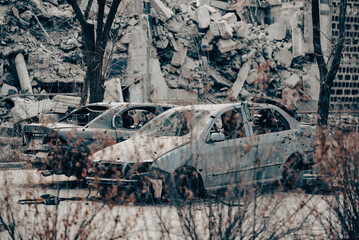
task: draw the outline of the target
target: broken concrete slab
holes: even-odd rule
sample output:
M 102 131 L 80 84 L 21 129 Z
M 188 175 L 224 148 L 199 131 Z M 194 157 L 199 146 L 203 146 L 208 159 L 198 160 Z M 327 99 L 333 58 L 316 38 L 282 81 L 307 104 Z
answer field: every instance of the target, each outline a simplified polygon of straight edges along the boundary
M 233 23 L 237 22 L 237 18 L 235 13 L 231 12 L 232 13 L 228 13 L 222 16 L 222 20 L 224 20 L 229 23 Z
M 224 39 L 220 39 L 217 44 L 217 46 L 219 50 L 221 53 L 225 53 L 233 50 L 236 49 L 237 45 L 234 41 L 230 39 L 226 40 Z
M 282 65 L 286 67 L 287 69 L 290 66 L 293 59 L 293 57 L 292 52 L 291 52 L 287 49 L 286 48 L 282 48 L 279 52 L 275 53 L 274 58 L 277 61 Z
M 303 18 L 304 16 L 304 33 L 303 35 L 305 43 L 306 53 L 314 53 L 313 38 L 313 31 L 312 16 L 310 12 L 305 12 Z
M 304 27 L 302 26 L 303 20 L 303 14 L 296 13 L 292 16 L 291 20 L 291 24 L 293 49 L 292 48 L 294 58 L 300 56 L 304 56 L 306 51 L 302 29 Z
M 253 69 L 249 72 L 248 76 L 245 81 L 249 84 L 253 84 L 257 79 L 258 81 L 257 70 Z
M 231 39 L 233 36 L 233 31 L 232 27 L 228 24 L 226 24 L 228 23 L 224 20 L 217 22 L 219 30 L 219 31 L 222 38 L 227 39 Z
M 202 29 L 205 29 L 209 27 L 210 23 L 210 15 L 207 7 L 203 6 L 202 6 L 198 8 L 198 27 Z
M 108 80 L 104 83 L 105 89 L 104 97 L 104 101 L 111 101 L 120 102 L 124 102 L 121 85 L 121 79 L 119 78 L 115 78 Z
M 151 6 L 155 11 L 157 15 L 162 21 L 166 21 L 171 18 L 174 14 L 172 10 L 170 8 L 166 7 L 164 3 L 160 0 L 151 0 Z
M 229 4 L 227 2 L 216 0 L 211 0 L 210 5 L 213 7 L 218 8 L 222 10 L 227 10 Z
M 14 103 L 14 107 L 11 109 L 11 113 L 10 114 L 12 118 L 12 122 L 15 123 L 31 118 L 38 116 L 41 113 L 45 113 L 50 112 L 52 108 L 56 105 L 56 103 L 49 99 L 45 99 L 40 101 L 35 100 L 26 98 L 21 98 L 15 97 L 11 99 Z
M 237 37 L 242 38 L 247 38 L 249 33 L 249 29 L 246 27 L 239 27 L 235 34 Z
M 230 92 L 230 97 L 237 99 L 238 96 L 243 87 L 244 83 L 248 76 L 249 72 L 251 68 L 252 61 L 249 61 L 245 63 L 239 71 L 237 75 L 237 78 L 229 92 Z
M 178 76 L 176 75 L 170 74 L 166 77 L 167 83 L 169 88 L 174 89 L 188 89 L 189 82 L 188 80 Z
M 295 88 L 300 82 L 301 79 L 300 79 L 299 75 L 295 74 L 292 74 L 289 78 L 284 80 L 287 86 L 292 87 L 290 88 Z
M 7 96 L 17 94 L 18 92 L 17 88 L 13 86 L 6 84 L 3 83 L 1 87 L 1 95 L 3 96 Z
M 129 32 L 127 33 L 121 37 L 119 41 L 124 44 L 129 44 L 131 40 L 131 33 Z
M 211 20 L 215 22 L 217 22 L 221 20 L 222 20 L 222 14 L 220 12 L 216 12 L 212 14 L 211 15 Z
M 180 33 L 183 29 L 183 24 L 184 23 L 173 20 L 169 20 L 167 24 L 167 27 L 169 31 L 176 33 Z
M 178 51 L 175 51 L 172 58 L 171 63 L 174 66 L 178 66 L 176 67 L 183 65 L 187 55 L 187 50 L 188 48 L 182 45 L 178 46 Z
M 169 42 L 168 38 L 163 38 L 156 41 L 156 47 L 162 49 L 168 48 L 167 47 L 169 43 Z
M 212 69 L 210 70 L 209 71 L 209 77 L 217 84 L 223 87 L 224 85 L 224 87 L 228 87 L 228 88 L 232 86 L 232 83 L 231 82 L 227 80 L 219 74 L 216 70 Z
M 158 58 L 151 57 L 150 64 L 150 72 L 151 94 L 150 92 L 152 102 L 163 102 L 167 101 L 168 97 L 168 87 L 165 80 L 162 72 L 161 69 L 160 63 Z
M 267 28 L 268 34 L 268 38 L 270 39 L 279 40 L 283 40 L 286 36 L 286 29 L 285 25 L 284 25 L 280 23 L 273 23 Z
M 55 95 L 52 100 L 54 102 L 60 103 L 65 106 L 70 107 L 77 107 L 81 104 L 80 103 L 81 98 L 79 97 L 70 96 L 64 95 L 58 94 L 60 95 Z
M 215 37 L 221 36 L 220 35 L 219 28 L 217 23 L 216 22 L 212 22 L 210 23 L 210 27 L 209 29 L 202 40 L 205 39 L 206 39 L 209 44 Z
M 214 14 L 214 13 L 218 12 L 216 8 L 213 7 L 206 4 L 202 5 L 207 8 L 210 14 Z

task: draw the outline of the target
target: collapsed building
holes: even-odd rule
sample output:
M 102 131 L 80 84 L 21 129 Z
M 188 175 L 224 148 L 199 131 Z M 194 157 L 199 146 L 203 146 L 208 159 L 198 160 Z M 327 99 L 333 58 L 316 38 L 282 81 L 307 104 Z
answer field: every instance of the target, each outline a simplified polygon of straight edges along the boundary
M 112 27 L 111 40 L 107 47 L 105 69 L 106 74 L 105 91 L 105 100 L 114 101 L 192 103 L 215 103 L 261 97 L 276 99 L 288 106 L 298 106 L 301 102 L 310 100 L 317 101 L 319 94 L 319 72 L 313 56 L 311 8 L 305 1 L 283 2 L 279 0 L 231 2 L 216 0 L 207 1 L 165 0 L 137 1 L 123 0 L 118 8 L 118 14 Z M 2 51 L 0 57 L 1 94 L 5 97 L 15 93 L 31 93 L 44 99 L 30 98 L 32 103 L 47 100 L 45 113 L 64 113 L 79 103 L 79 98 L 67 100 L 71 105 L 61 106 L 62 102 L 52 98 L 60 93 L 80 94 L 85 73 L 83 60 L 81 30 L 69 5 L 63 0 L 32 0 L 11 2 L 6 0 L 0 0 L 0 31 Z M 19 54 L 23 55 L 28 73 L 29 85 L 21 86 L 16 68 L 16 58 Z M 329 6 L 321 3 L 321 18 L 324 33 L 331 34 L 331 16 L 335 17 Z M 324 36 L 322 40 L 325 54 L 330 51 L 331 44 Z M 2 101 L 3 112 L 7 112 L 13 106 L 8 102 Z M 96 18 L 96 3 L 90 13 L 90 22 Z M 351 100 L 358 101 L 358 93 L 353 90 Z M 359 72 L 354 70 L 351 81 L 356 81 Z M 87 8 L 87 0 L 81 0 L 81 9 Z M 352 16 L 357 14 L 357 5 L 353 3 Z M 335 87 L 334 94 L 338 94 L 339 83 Z M 64 101 L 68 96 L 56 96 Z M 347 87 L 359 87 L 353 83 Z M 15 119 L 13 114 L 6 117 Z M 336 101 L 333 95 L 332 104 Z

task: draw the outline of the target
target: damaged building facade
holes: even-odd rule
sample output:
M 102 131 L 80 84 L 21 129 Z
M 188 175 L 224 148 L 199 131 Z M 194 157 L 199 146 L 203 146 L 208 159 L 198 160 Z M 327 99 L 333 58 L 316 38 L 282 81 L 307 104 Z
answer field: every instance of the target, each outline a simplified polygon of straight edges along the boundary
M 253 97 L 267 97 L 279 100 L 285 105 L 296 107 L 302 101 L 317 101 L 319 94 L 319 72 L 313 56 L 311 6 L 305 1 L 282 1 L 278 0 L 237 2 L 213 0 L 197 0 L 193 1 L 179 0 L 148 0 L 123 0 L 119 7 L 117 16 L 112 27 L 112 38 L 107 47 L 105 70 L 106 74 L 105 91 L 105 100 L 112 101 L 190 103 L 215 103 L 249 99 Z M 4 97 L 14 93 L 75 93 L 79 95 L 85 73 L 84 68 L 81 32 L 71 8 L 64 0 L 32 0 L 11 2 L 6 0 L 1 0 L 0 5 L 0 33 L 1 37 L 0 74 L 1 93 Z M 347 21 L 347 36 L 351 38 L 345 48 L 343 61 L 333 88 L 331 102 L 331 108 L 358 109 L 358 41 L 354 38 L 358 31 L 358 2 L 349 1 L 349 11 Z M 337 23 L 336 1 L 321 1 L 321 25 L 326 36 L 335 38 Z M 23 54 L 31 87 L 20 85 L 15 65 L 18 54 Z M 325 54 L 330 54 L 331 41 L 323 35 L 322 42 Z M 90 21 L 96 17 L 95 3 L 90 14 Z M 86 8 L 87 0 L 81 0 L 82 10 Z M 45 111 L 51 113 L 53 108 Z

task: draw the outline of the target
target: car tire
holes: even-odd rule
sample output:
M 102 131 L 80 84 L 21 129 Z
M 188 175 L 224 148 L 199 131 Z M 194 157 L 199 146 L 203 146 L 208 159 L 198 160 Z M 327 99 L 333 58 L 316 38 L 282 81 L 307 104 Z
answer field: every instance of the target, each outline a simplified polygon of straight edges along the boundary
M 285 188 L 289 190 L 293 190 L 298 188 L 301 187 L 301 176 L 300 171 L 301 173 L 303 162 L 301 157 L 299 154 L 295 154 L 290 157 L 285 164 L 284 167 L 282 174 L 282 184 Z
M 179 169 L 174 173 L 174 179 L 176 186 L 177 193 L 183 200 L 188 201 L 199 198 L 204 196 L 205 191 L 203 186 L 203 182 L 201 176 L 194 168 L 188 167 L 184 167 Z

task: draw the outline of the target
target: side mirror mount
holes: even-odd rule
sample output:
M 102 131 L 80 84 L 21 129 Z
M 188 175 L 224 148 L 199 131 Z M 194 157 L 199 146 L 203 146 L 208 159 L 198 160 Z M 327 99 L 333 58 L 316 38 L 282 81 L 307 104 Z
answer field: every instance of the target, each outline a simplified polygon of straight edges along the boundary
M 210 137 L 210 142 L 218 142 L 225 141 L 225 135 L 222 133 L 212 133 Z
M 120 115 L 115 115 L 112 120 L 112 127 L 116 129 L 119 128 L 123 127 L 122 126 L 122 120 Z

